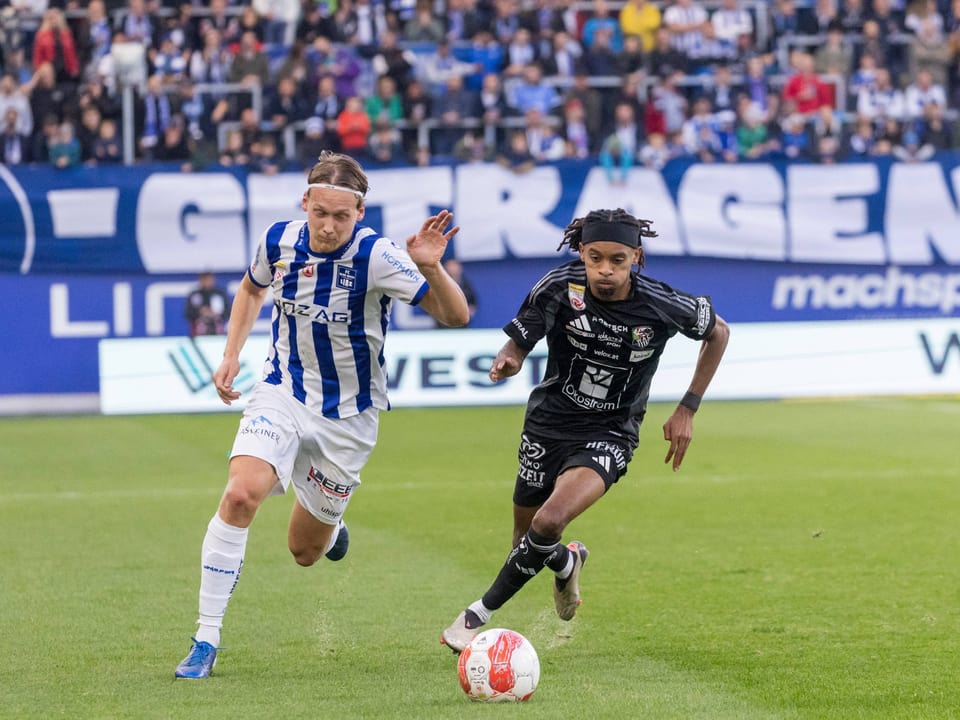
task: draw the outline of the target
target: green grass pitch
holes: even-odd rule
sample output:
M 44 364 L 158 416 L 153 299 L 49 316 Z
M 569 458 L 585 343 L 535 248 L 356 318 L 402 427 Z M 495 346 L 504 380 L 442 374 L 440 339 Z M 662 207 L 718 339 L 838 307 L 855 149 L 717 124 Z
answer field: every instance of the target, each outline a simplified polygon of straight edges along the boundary
M 553 615 L 549 576 L 540 575 L 494 617 L 493 625 L 514 628 L 531 639 L 542 661 L 541 684 L 529 704 L 504 707 L 471 704 L 458 686 L 454 656 L 437 642 L 440 631 L 489 585 L 509 548 L 511 494 L 522 408 L 396 410 L 382 415 L 381 439 L 347 515 L 353 543 L 345 561 L 300 569 L 285 550 L 290 497 L 268 499 L 253 526 L 244 572 L 227 615 L 219 666 L 209 682 L 173 681 L 173 668 L 186 652 L 195 622 L 200 540 L 222 490 L 237 415 L 5 419 L 0 426 L 0 718 L 306 718 L 745 719 L 954 718 L 960 716 L 960 489 L 957 447 L 960 402 L 942 398 L 790 403 L 705 403 L 696 420 L 694 444 L 678 474 L 662 463 L 666 448 L 660 428 L 671 408 L 652 404 L 629 475 L 569 529 L 565 539 L 583 539 L 592 553 L 582 576 L 583 604 L 575 620 L 564 624 Z

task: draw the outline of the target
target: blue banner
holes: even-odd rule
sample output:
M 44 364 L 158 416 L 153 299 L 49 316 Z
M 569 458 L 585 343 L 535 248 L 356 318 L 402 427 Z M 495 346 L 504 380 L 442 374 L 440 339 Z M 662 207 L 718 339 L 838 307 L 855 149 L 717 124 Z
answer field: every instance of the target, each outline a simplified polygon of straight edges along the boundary
M 624 184 L 610 184 L 601 168 L 585 162 L 559 162 L 518 175 L 493 163 L 370 170 L 367 221 L 396 240 L 414 232 L 424 217 L 439 208 L 451 209 L 464 230 L 455 242 L 454 254 L 464 262 L 556 257 L 555 250 L 564 227 L 572 218 L 599 207 L 620 207 L 653 221 L 659 237 L 648 242 L 649 255 L 795 264 L 934 267 L 960 265 L 960 224 L 956 190 L 959 153 L 945 153 L 934 162 L 902 163 L 887 160 L 831 165 L 746 163 L 729 165 L 672 162 L 664 172 L 635 167 Z M 299 217 L 304 178 L 301 174 L 251 175 L 242 170 L 184 174 L 165 167 L 99 168 L 0 167 L 0 272 L 28 274 L 70 273 L 163 275 L 209 270 L 242 272 L 261 231 L 274 220 Z
M 957 204 L 959 154 L 949 153 L 932 162 L 907 164 L 884 161 L 827 166 L 753 163 L 733 165 L 673 163 L 663 172 L 635 167 L 624 185 L 610 185 L 602 170 L 589 163 L 563 162 L 539 167 L 521 176 L 489 164 L 371 170 L 366 222 L 398 241 L 413 233 L 428 214 L 449 207 L 463 229 L 452 247 L 477 293 L 479 308 L 472 327 L 497 329 L 510 319 L 528 290 L 548 270 L 569 256 L 556 250 L 568 221 L 598 207 L 622 207 L 653 222 L 659 236 L 646 242 L 646 273 L 684 290 L 711 295 L 720 314 L 731 322 L 761 322 L 956 317 L 960 306 L 960 215 Z M 3 349 L 0 394 L 97 392 L 97 343 L 104 338 L 184 335 L 183 302 L 200 271 L 212 270 L 223 287 L 235 286 L 249 262 L 260 233 L 274 220 L 299 218 L 304 179 L 301 174 L 253 175 L 241 170 L 186 175 L 164 166 L 57 169 L 44 167 L 0 168 L 0 278 L 4 291 L 4 337 L 17 339 Z M 404 307 L 393 315 L 396 329 L 423 329 L 431 319 Z

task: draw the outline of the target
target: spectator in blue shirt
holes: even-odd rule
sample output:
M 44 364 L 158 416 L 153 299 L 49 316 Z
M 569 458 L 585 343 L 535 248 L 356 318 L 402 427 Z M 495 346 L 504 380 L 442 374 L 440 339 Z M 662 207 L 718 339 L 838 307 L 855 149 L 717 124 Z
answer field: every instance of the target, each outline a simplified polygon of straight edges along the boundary
M 474 36 L 470 45 L 465 54 L 465 61 L 472 63 L 478 70 L 466 78 L 466 87 L 473 91 L 480 91 L 484 76 L 492 73 L 498 74 L 504 58 L 504 49 L 494 38 L 488 30 L 482 30 Z
M 537 110 L 544 115 L 550 114 L 561 102 L 560 95 L 554 86 L 543 84 L 541 67 L 533 61 L 525 67 L 523 73 L 523 82 L 516 87 L 514 95 L 514 107 L 519 113 L 524 114 L 529 110 Z
M 622 50 L 623 44 L 622 32 L 618 18 L 611 17 L 606 0 L 594 0 L 592 16 L 585 22 L 582 33 L 582 41 L 584 46 L 588 51 L 593 44 L 597 31 L 601 29 L 609 30 L 610 35 L 610 46 L 616 54 Z

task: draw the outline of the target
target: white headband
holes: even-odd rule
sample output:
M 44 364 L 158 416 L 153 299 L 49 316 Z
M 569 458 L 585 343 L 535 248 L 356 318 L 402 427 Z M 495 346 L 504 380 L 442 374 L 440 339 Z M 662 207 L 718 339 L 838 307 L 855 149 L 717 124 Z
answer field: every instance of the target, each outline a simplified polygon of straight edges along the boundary
M 356 195 L 361 201 L 364 197 L 364 194 L 357 190 L 347 187 L 338 185 L 322 183 L 310 183 L 306 186 L 309 188 L 318 188 L 335 190 L 347 192 Z

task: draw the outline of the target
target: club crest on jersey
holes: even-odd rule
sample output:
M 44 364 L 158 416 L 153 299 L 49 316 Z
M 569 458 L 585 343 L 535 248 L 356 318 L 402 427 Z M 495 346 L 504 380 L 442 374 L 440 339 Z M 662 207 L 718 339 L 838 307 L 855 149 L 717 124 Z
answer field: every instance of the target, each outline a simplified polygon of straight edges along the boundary
M 572 283 L 568 283 L 568 297 L 571 305 L 575 310 L 580 311 L 585 310 L 585 286 Z
M 338 265 L 337 270 L 336 283 L 337 287 L 347 290 L 352 290 L 356 287 L 357 277 L 357 272 L 354 268 L 343 265 Z
M 654 337 L 654 332 L 652 328 L 644 326 L 636 327 L 631 329 L 633 344 L 642 348 L 647 347 Z
M 315 265 L 305 265 L 301 271 L 304 277 L 309 278 L 313 277 L 315 270 Z

